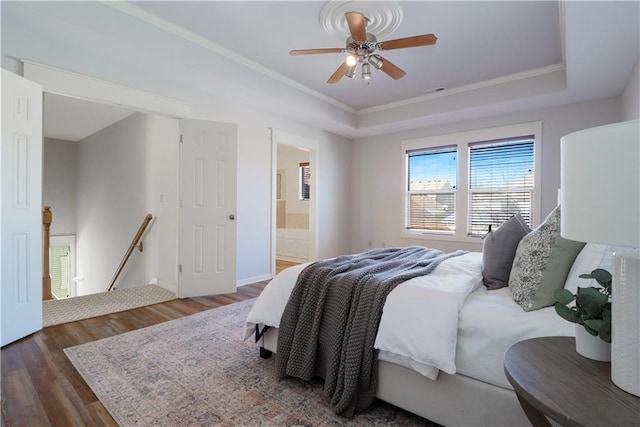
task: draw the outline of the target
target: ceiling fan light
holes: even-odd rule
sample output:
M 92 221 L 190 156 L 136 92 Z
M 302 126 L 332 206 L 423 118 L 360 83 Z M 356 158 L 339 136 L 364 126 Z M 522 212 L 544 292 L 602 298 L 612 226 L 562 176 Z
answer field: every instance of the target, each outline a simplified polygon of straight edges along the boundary
M 376 55 L 374 55 L 369 57 L 369 63 L 373 65 L 376 69 L 380 69 L 382 66 L 384 61 L 378 56 Z
M 369 63 L 364 63 L 362 67 L 362 78 L 366 80 L 369 80 L 371 76 L 370 72 L 370 68 Z
M 353 78 L 355 74 L 357 66 L 357 63 L 352 66 L 345 72 L 345 76 L 349 78 Z
M 355 55 L 351 54 L 347 56 L 345 62 L 349 67 L 352 67 L 356 65 L 358 61 L 358 59 Z

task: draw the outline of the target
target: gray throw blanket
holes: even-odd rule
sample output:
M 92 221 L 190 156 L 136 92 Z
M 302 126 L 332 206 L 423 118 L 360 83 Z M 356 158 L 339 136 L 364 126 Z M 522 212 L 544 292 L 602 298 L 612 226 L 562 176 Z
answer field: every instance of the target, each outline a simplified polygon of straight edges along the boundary
M 383 306 L 387 296 L 398 284 L 415 277 L 429 274 L 445 259 L 464 254 L 464 250 L 446 254 L 438 250 L 417 246 L 402 248 L 385 248 L 313 263 L 301 272 L 283 313 L 279 328 L 276 362 L 277 375 L 282 378 L 288 375 L 306 380 L 319 376 L 325 379 L 324 390 L 338 414 L 351 418 L 355 412 L 365 410 L 374 401 L 377 382 L 375 363 L 377 355 L 374 346 Z

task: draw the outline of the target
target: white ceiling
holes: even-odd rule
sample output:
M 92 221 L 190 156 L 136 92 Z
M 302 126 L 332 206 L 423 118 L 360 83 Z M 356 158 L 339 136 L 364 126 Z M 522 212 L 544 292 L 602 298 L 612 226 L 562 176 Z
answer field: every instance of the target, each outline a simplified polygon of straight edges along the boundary
M 407 72 L 405 77 L 397 81 L 374 69 L 370 85 L 360 78 L 344 79 L 332 86 L 325 82 L 344 58 L 339 54 L 290 57 L 290 49 L 343 47 L 345 42 L 325 32 L 319 19 L 328 2 L 306 1 L 164 1 L 156 2 L 2 2 L 2 55 L 6 57 L 29 60 L 196 103 L 209 102 L 214 99 L 267 111 L 349 137 L 358 137 L 489 115 L 620 95 L 640 52 L 640 2 L 470 1 L 353 2 L 352 10 L 398 5 L 402 15 L 398 29 L 382 40 L 432 33 L 438 37 L 437 45 L 382 52 L 383 56 Z M 432 94 L 424 91 L 443 86 L 446 90 Z M 77 113 L 91 113 L 91 108 L 84 104 Z
M 558 9 L 556 2 L 401 2 L 402 19 L 399 27 L 387 40 L 433 32 L 439 38 L 435 46 L 400 49 L 381 53 L 408 73 L 404 78 L 396 81 L 381 72 L 375 73 L 369 83 L 360 78 L 341 80 L 338 84 L 330 85 L 325 82 L 344 59 L 344 54 L 333 54 L 296 57 L 287 54 L 292 49 L 335 47 L 345 47 L 345 39 L 338 40 L 325 32 L 319 22 L 320 11 L 328 2 L 235 2 L 138 2 L 136 6 L 226 48 L 355 109 L 368 108 L 421 95 L 428 89 L 442 86 L 452 88 L 555 64 L 562 63 Z M 357 11 L 359 3 L 351 2 Z
M 43 130 L 45 137 L 71 141 L 79 141 L 136 112 L 128 109 L 69 97 L 51 93 L 45 93 L 44 99 Z

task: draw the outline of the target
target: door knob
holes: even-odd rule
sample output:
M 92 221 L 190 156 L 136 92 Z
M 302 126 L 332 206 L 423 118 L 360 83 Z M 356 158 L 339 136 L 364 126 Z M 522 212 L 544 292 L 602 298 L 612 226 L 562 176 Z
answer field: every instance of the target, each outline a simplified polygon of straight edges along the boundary
M 234 214 L 230 214 L 229 217 L 230 220 L 234 220 L 235 219 L 235 215 Z

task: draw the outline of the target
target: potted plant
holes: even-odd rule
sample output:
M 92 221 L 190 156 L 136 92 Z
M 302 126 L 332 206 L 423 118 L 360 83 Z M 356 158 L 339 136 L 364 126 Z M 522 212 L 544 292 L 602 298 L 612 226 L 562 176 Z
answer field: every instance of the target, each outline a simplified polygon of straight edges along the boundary
M 585 279 L 595 279 L 599 287 L 578 288 L 576 295 L 563 288 L 554 292 L 555 310 L 560 317 L 576 324 L 576 350 L 584 356 L 597 360 L 610 361 L 611 327 L 611 303 L 612 275 L 605 269 L 596 269 L 588 274 L 582 274 L 578 277 Z M 575 304 L 571 305 L 574 300 Z

